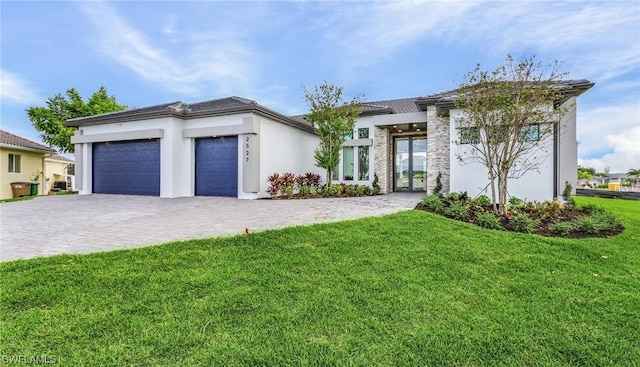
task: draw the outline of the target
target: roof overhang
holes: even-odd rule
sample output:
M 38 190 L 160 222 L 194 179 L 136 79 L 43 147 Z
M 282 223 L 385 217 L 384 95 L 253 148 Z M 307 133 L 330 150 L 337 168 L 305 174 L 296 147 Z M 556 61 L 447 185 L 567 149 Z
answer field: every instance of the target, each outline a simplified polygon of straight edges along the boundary
M 4 148 L 8 149 L 17 150 L 23 151 L 40 153 L 47 154 L 54 154 L 57 152 L 54 150 L 49 150 L 32 148 L 20 146 L 9 144 L 4 143 L 0 143 L 0 148 Z

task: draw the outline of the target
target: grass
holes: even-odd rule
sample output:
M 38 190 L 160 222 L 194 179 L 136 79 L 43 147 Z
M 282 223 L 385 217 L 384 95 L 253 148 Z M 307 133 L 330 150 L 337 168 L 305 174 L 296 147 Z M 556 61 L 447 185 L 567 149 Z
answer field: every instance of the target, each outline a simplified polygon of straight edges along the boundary
M 0 316 L 0 355 L 54 356 L 60 365 L 89 366 L 333 365 L 562 366 L 636 366 L 640 360 L 640 240 L 640 205 L 633 201 L 577 198 L 579 203 L 599 203 L 620 216 L 627 230 L 616 237 L 573 240 L 488 230 L 417 210 L 376 218 L 255 233 L 249 236 L 181 242 L 139 249 L 78 256 L 59 256 L 0 263 L 2 284 Z

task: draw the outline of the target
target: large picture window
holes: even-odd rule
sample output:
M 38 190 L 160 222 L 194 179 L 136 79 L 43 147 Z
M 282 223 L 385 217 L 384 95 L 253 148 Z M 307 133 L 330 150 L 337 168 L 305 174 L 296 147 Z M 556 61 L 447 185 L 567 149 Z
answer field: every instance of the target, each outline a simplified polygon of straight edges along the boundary
M 8 172 L 11 173 L 20 173 L 21 171 L 21 156 L 17 154 L 8 154 Z

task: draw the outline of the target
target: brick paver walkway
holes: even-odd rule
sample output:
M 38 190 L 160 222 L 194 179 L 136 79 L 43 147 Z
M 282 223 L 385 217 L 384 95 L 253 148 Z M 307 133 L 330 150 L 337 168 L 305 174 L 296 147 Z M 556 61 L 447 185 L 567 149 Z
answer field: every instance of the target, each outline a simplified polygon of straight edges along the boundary
M 415 207 L 424 195 L 416 193 L 395 193 L 373 197 L 295 200 L 240 200 L 232 198 L 210 197 L 197 197 L 166 199 L 155 197 L 114 195 L 61 196 L 41 197 L 26 201 L 0 204 L 0 261 L 73 253 L 87 253 L 145 246 L 179 240 L 241 234 L 246 227 L 253 231 L 282 228 L 295 225 L 305 225 L 322 222 L 330 222 L 388 214 Z

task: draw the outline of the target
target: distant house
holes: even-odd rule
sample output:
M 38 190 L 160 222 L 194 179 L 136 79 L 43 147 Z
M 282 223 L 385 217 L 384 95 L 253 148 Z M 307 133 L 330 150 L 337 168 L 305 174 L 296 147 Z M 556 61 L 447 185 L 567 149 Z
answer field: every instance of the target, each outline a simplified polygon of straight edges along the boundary
M 11 187 L 11 183 L 16 182 L 34 182 L 38 183 L 38 187 L 37 194 L 41 195 L 45 192 L 43 172 L 46 172 L 45 161 L 45 157 L 54 155 L 56 151 L 48 147 L 2 130 L 0 130 L 0 199 L 5 199 L 13 197 L 13 192 Z
M 74 166 L 74 161 L 68 158 L 58 155 L 55 155 L 45 158 L 45 171 L 46 172 L 44 193 L 48 193 L 54 191 L 72 190 L 75 185 Z
M 260 105 L 254 101 L 238 97 L 230 97 L 191 104 L 177 102 L 69 120 L 65 124 L 79 129 L 71 140 L 75 144 L 76 160 L 76 184 L 80 194 L 103 193 L 152 195 L 166 197 L 204 195 L 227 196 L 249 199 L 267 197 L 267 177 L 274 173 L 292 172 L 298 174 L 314 171 L 324 176 L 324 170 L 316 167 L 313 153 L 319 142 L 312 125 L 303 116 L 287 116 Z M 469 148 L 455 143 L 462 129 L 458 125 L 461 112 L 454 107 L 455 90 L 426 96 L 363 103 L 354 130 L 342 147 L 340 163 L 334 172 L 333 183 L 371 185 L 376 176 L 382 192 L 430 192 L 435 186 L 437 177 L 440 173 L 444 192 L 466 191 L 472 196 L 488 193 L 486 169 L 478 164 L 461 165 L 454 156 L 457 150 Z M 548 102 L 563 105 L 567 110 L 553 137 L 539 143 L 547 146 L 544 160 L 539 170 L 530 172 L 509 184 L 510 194 L 529 200 L 548 200 L 560 195 L 566 182 L 577 182 L 576 103 L 577 97 L 595 85 L 587 80 L 567 80 L 558 83 L 563 89 L 561 100 Z
M 617 190 L 624 190 L 627 183 L 627 179 L 632 178 L 625 173 L 612 173 L 607 176 L 593 176 L 588 183 L 589 186 L 593 188 L 602 187 L 606 185 L 608 189 Z M 635 189 L 639 186 L 637 182 L 631 187 L 626 189 Z M 581 183 L 587 184 L 585 180 L 581 180 Z

